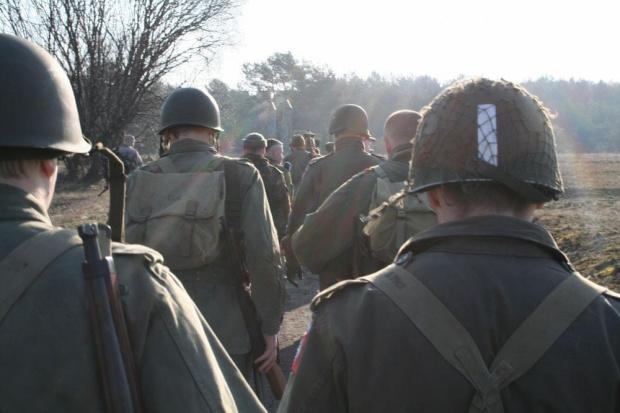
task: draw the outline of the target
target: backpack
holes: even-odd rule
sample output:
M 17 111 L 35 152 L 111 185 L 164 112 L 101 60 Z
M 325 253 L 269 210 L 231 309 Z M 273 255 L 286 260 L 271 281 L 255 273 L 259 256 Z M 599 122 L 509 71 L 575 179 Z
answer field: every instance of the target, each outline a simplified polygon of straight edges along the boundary
M 128 183 L 125 228 L 125 242 L 147 245 L 161 253 L 167 265 L 173 270 L 183 270 L 196 268 L 213 262 L 222 254 L 224 240 L 221 233 L 221 221 L 225 215 L 226 184 L 223 171 L 216 170 L 227 158 L 217 157 L 204 167 L 194 168 L 198 172 L 178 173 L 170 157 L 163 157 L 151 165 L 150 171 L 136 169 Z
M 435 213 L 427 202 L 425 195 L 409 194 L 406 190 L 406 181 L 392 182 L 383 168 L 378 164 L 372 168 L 378 177 L 376 185 L 372 196 L 368 216 L 360 215 L 360 220 L 364 223 L 363 232 L 368 237 L 372 256 L 385 263 L 391 263 L 405 241 L 419 232 L 437 225 L 437 218 Z

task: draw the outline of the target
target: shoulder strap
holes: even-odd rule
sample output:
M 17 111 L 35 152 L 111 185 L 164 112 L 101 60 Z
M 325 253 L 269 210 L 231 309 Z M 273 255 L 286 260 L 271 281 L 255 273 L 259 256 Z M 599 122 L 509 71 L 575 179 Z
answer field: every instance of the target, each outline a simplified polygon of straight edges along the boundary
M 502 389 L 529 370 L 592 301 L 606 290 L 574 273 L 568 277 L 550 293 L 509 339 L 488 369 L 473 339 L 458 320 L 420 280 L 408 271 L 398 265 L 392 265 L 378 273 L 365 277 L 390 298 L 422 332 L 445 359 L 463 375 L 476 389 L 476 394 L 469 409 L 469 413 L 478 412 L 503 413 L 500 393 Z
M 169 156 L 164 156 L 162 157 L 156 161 L 156 163 L 159 167 L 160 168 L 162 173 L 177 173 L 178 171 L 173 162 Z
M 223 158 L 227 161 L 223 163 L 226 189 L 225 210 L 225 215 L 229 225 L 234 228 L 238 229 L 240 227 L 242 202 L 241 185 L 238 167 L 235 160 Z
M 376 165 L 372 167 L 372 168 L 378 176 L 379 178 L 384 179 L 388 179 L 389 181 L 389 177 L 385 170 L 380 165 Z
M 26 241 L 13 250 L 5 259 L 0 262 L 0 283 L 3 287 L 0 293 L 0 323 L 14 304 L 41 273 L 62 254 L 71 248 L 82 245 L 82 241 L 74 231 L 66 230 L 53 230 L 39 233 Z
M 216 157 L 204 167 L 203 171 L 206 172 L 212 172 L 218 170 L 227 158 L 222 156 L 218 157 Z

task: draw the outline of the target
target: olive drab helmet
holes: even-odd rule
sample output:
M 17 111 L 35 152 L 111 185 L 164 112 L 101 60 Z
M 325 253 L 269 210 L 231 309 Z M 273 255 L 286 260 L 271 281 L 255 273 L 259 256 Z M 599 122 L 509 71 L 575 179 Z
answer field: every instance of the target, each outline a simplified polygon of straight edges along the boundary
M 209 94 L 199 89 L 189 87 L 187 88 L 181 88 L 171 93 L 167 98 L 163 105 L 161 112 L 161 118 L 159 135 L 161 134 L 168 128 L 174 126 L 186 125 L 201 126 L 213 129 L 219 132 L 223 131 L 220 121 L 220 113 L 219 108 L 214 98 Z
M 83 138 L 75 98 L 68 77 L 56 60 L 47 52 L 39 46 L 31 42 L 12 35 L 0 34 L 0 146 L 4 152 L 5 148 L 53 150 L 68 153 L 85 153 L 91 150 L 91 145 Z
M 258 149 L 267 147 L 267 141 L 262 134 L 254 132 L 247 135 L 243 140 L 243 148 L 249 148 Z
M 423 112 L 423 118 L 414 140 L 414 147 L 409 179 L 411 192 L 422 192 L 446 183 L 483 182 L 498 182 L 510 188 L 529 202 L 536 203 L 546 202 L 556 198 L 564 191 L 557 160 L 554 134 L 548 112 L 539 100 L 520 86 L 503 80 L 495 81 L 479 78 L 458 83 L 441 92 Z
M 370 136 L 370 132 L 368 128 L 368 117 L 366 111 L 360 106 L 353 104 L 347 104 L 339 108 L 333 113 L 328 130 L 329 134 L 333 134 L 345 131 L 350 131 L 361 134 L 366 136 Z

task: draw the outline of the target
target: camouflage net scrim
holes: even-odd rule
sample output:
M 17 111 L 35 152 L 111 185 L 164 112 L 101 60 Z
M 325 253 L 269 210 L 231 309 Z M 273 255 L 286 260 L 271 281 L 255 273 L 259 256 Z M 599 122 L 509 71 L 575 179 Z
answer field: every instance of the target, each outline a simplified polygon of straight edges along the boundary
M 448 88 L 435 98 L 423 112 L 423 120 L 414 139 L 414 148 L 409 179 L 411 192 L 422 192 L 440 185 L 450 183 L 468 183 L 496 181 L 506 185 L 531 202 L 543 202 L 555 199 L 564 191 L 557 161 L 554 135 L 548 112 L 537 98 L 518 85 L 503 80 L 495 81 L 479 78 L 458 83 Z

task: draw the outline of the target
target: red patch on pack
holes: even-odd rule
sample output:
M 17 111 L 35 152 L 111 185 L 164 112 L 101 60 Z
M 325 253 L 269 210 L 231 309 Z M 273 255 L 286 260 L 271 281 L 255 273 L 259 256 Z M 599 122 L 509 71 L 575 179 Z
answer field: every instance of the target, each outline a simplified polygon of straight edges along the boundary
M 297 369 L 303 353 L 307 340 L 307 336 L 312 326 L 312 322 L 311 322 L 307 330 L 303 335 L 300 342 L 297 350 L 295 356 L 291 369 L 291 373 L 296 373 Z

